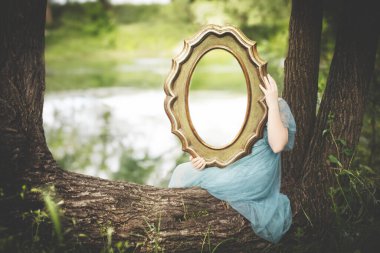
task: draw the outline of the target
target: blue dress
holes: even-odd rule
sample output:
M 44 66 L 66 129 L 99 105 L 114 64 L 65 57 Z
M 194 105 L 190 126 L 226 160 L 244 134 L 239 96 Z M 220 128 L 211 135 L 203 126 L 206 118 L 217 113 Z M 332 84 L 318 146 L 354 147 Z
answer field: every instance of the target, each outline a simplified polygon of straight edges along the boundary
M 210 194 L 219 199 L 226 201 L 233 208 L 251 222 L 251 226 L 256 235 L 273 243 L 277 243 L 288 230 L 292 222 L 292 213 L 289 198 L 280 192 L 281 172 L 281 152 L 277 153 L 273 152 L 268 142 L 267 126 L 265 124 L 263 138 L 257 141 L 252 148 L 252 153 L 238 160 L 222 169 L 215 167 L 209 167 L 202 170 L 195 169 L 190 162 L 182 163 L 175 168 L 169 183 L 169 188 L 186 187 L 197 186 L 207 190 Z M 291 150 L 294 145 L 296 126 L 295 120 L 287 102 L 282 98 L 278 98 L 280 114 L 282 122 L 288 129 L 288 142 L 284 150 Z

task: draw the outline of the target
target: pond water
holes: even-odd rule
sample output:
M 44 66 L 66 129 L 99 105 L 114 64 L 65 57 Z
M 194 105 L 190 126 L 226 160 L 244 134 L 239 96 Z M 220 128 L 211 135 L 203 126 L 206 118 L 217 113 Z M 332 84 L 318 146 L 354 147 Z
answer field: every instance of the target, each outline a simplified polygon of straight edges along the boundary
M 163 179 L 168 177 L 170 172 L 176 166 L 176 160 L 182 153 L 181 145 L 177 137 L 171 133 L 171 127 L 170 122 L 164 110 L 164 99 L 166 95 L 162 89 L 112 88 L 101 88 L 92 90 L 74 91 L 46 94 L 43 115 L 47 140 L 54 156 L 58 159 L 63 156 L 67 161 L 67 154 L 71 153 L 75 159 L 75 152 L 88 152 L 87 163 L 69 163 L 73 168 L 68 169 L 103 178 L 110 178 L 109 172 L 117 172 L 120 167 L 120 158 L 122 154 L 122 147 L 133 150 L 132 156 L 139 160 L 145 156 L 153 159 L 157 158 L 161 161 L 154 165 L 154 169 L 147 179 L 145 183 L 158 186 Z M 240 106 L 246 107 L 246 96 L 242 94 L 225 92 L 210 92 L 202 90 L 192 92 L 192 109 L 205 125 L 205 131 L 209 131 L 208 135 L 212 138 L 221 138 L 222 134 L 218 129 L 207 128 L 207 120 L 208 116 L 203 108 L 218 105 L 219 109 L 214 111 L 221 117 L 227 114 L 234 115 L 233 111 Z M 235 102 L 234 107 L 229 103 L 224 103 L 227 99 Z M 232 118 L 229 122 L 241 122 L 241 120 Z M 100 165 L 107 169 L 100 170 Z

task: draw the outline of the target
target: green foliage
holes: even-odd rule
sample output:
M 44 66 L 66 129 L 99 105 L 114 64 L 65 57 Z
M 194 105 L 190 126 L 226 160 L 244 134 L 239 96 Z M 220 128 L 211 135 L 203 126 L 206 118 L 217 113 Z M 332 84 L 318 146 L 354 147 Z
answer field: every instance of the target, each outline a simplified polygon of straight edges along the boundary
M 63 227 L 61 218 L 62 214 L 60 206 L 64 202 L 56 200 L 54 184 L 45 187 L 29 188 L 25 185 L 20 186 L 20 192 L 24 192 L 24 195 L 29 194 L 39 194 L 44 203 L 43 208 L 26 210 L 20 214 L 20 219 L 23 219 L 22 231 L 17 227 L 4 226 L 0 222 L 0 252 L 7 252 L 22 253 L 26 252 L 35 253 L 55 253 L 79 253 L 94 252 L 94 250 L 81 244 L 80 240 L 88 235 L 81 233 L 72 233 L 72 228 L 67 228 Z M 100 226 L 99 236 L 104 242 L 103 247 L 97 252 L 108 253 L 115 253 L 134 252 L 141 244 L 135 245 L 127 241 L 113 241 L 112 237 L 114 230 L 110 224 L 105 227 Z M 77 227 L 76 220 L 72 219 L 70 226 Z M 5 199 L 11 198 L 13 196 L 1 196 Z M 20 194 L 17 194 L 20 200 L 24 201 Z
M 57 111 L 55 111 L 54 118 L 57 123 L 57 127 L 46 128 L 45 133 L 48 144 L 56 160 L 61 167 L 65 169 L 82 169 L 91 164 L 91 160 L 90 155 L 94 151 L 94 147 L 97 141 L 97 137 L 91 138 L 86 143 L 83 138 L 80 138 L 80 134 L 78 128 L 72 128 L 64 123 L 63 116 Z
M 287 0 L 267 1 L 265 0 L 257 0 L 253 1 L 247 0 L 223 0 L 225 11 L 231 15 L 237 21 L 239 26 L 269 25 L 277 24 L 282 23 L 289 18 L 290 5 L 291 1 Z
M 86 2 L 81 4 L 74 2 L 69 2 L 65 5 L 52 5 L 52 10 L 54 14 L 58 14 L 58 16 L 55 16 L 56 22 L 51 28 L 54 29 L 67 29 L 70 33 L 82 36 L 97 36 L 106 34 L 112 31 L 116 28 L 116 24 L 112 12 L 104 8 L 103 7 L 100 2 Z
M 356 167 L 346 169 L 341 167 L 334 173 L 337 183 L 337 187 L 329 189 L 328 193 L 331 198 L 333 211 L 335 215 L 334 225 L 329 232 L 331 239 L 331 244 L 334 244 L 335 252 L 351 252 L 352 249 L 363 250 L 371 248 L 375 242 L 373 234 L 378 234 L 380 230 L 380 223 L 376 217 L 378 217 L 379 199 L 376 198 L 376 192 L 379 187 L 379 178 L 372 169 L 364 165 L 360 164 Z
M 108 10 L 102 9 L 99 3 L 89 3 L 83 4 L 73 3 L 61 6 L 53 6 L 54 25 L 48 28 L 46 35 L 46 59 L 47 73 L 46 80 L 48 92 L 59 90 L 116 86 L 152 87 L 161 88 L 170 68 L 171 59 L 182 45 L 183 40 L 192 36 L 200 29 L 201 25 L 209 22 L 221 24 L 228 23 L 241 28 L 252 39 L 258 42 L 258 49 L 260 56 L 268 62 L 268 70 L 278 82 L 281 91 L 283 75 L 283 62 L 286 54 L 287 34 L 287 27 L 289 16 L 289 5 L 285 2 L 251 3 L 251 1 L 241 1 L 238 5 L 233 1 L 188 1 L 178 0 L 166 5 L 117 5 Z M 158 72 L 154 69 L 162 68 L 161 64 L 145 68 L 137 64 L 136 60 L 142 58 L 159 58 L 166 59 L 167 71 Z M 221 80 L 233 82 L 226 74 Z M 251 16 L 244 23 L 245 15 Z M 224 88 L 229 86 L 222 84 L 219 88 Z M 209 20 L 211 14 L 216 17 Z M 248 21 L 252 19 L 257 21 Z
M 133 149 L 129 148 L 123 150 L 120 160 L 120 169 L 116 172 L 112 174 L 112 178 L 118 180 L 123 179 L 129 182 L 133 182 L 141 184 L 144 184 L 150 175 L 161 161 L 160 157 L 154 158 L 150 157 L 146 152 L 142 158 L 136 158 Z
M 204 237 L 202 241 L 201 250 L 200 252 L 203 253 L 205 249 L 206 240 L 207 242 L 208 252 L 213 253 L 217 252 L 217 250 L 220 246 L 228 241 L 235 240 L 237 239 L 235 238 L 228 238 L 224 240 L 221 241 L 214 246 L 212 244 L 211 240 L 211 236 L 213 233 L 211 229 L 211 225 L 209 224 L 208 223 L 208 228 L 204 235 Z
M 26 195 L 33 194 L 39 194 L 44 203 L 44 207 L 40 209 L 25 210 L 19 214 L 15 213 L 16 217 L 14 219 L 18 219 L 22 221 L 23 227 L 22 225 L 23 231 L 20 231 L 19 227 L 13 227 L 11 223 L 1 227 L 0 240 L 0 252 L 59 252 L 62 246 L 63 238 L 65 234 L 61 227 L 59 205 L 63 203 L 61 202 L 56 203 L 53 199 L 54 191 L 54 186 L 52 186 L 41 188 L 30 188 L 23 184 L 20 188 L 20 192 L 15 196 L 6 195 L 2 196 L 5 199 L 9 199 L 13 198 L 16 201 L 24 201 Z
M 44 196 L 43 197 L 46 208 L 49 214 L 49 216 L 53 224 L 55 234 L 58 238 L 59 242 L 61 243 L 63 239 L 61 228 L 61 224 L 59 216 L 59 212 L 58 205 L 60 203 L 55 203 L 52 199 L 49 193 L 44 192 Z
M 334 120 L 334 115 L 330 113 L 328 119 L 328 127 L 324 133 L 328 135 L 336 148 L 337 155 L 330 154 L 327 161 L 333 170 L 336 182 L 336 187 L 330 187 L 328 193 L 331 199 L 332 209 L 335 215 L 334 225 L 328 233 L 330 237 L 330 243 L 336 252 L 352 252 L 352 250 L 367 249 L 374 243 L 371 233 L 375 231 L 380 232 L 380 223 L 376 218 L 378 214 L 376 210 L 378 210 L 380 202 L 376 194 L 380 184 L 379 172 L 376 171 L 368 166 L 361 163 L 360 157 L 357 157 L 356 153 L 348 147 L 346 140 L 338 138 L 334 135 L 331 126 Z M 340 160 L 347 156 L 350 160 L 348 167 L 344 167 Z
M 160 244 L 161 239 L 160 238 L 161 214 L 162 215 L 160 211 L 158 219 L 157 224 L 149 222 L 147 217 L 142 217 L 144 220 L 148 228 L 144 228 L 145 235 L 143 235 L 147 238 L 150 245 L 147 245 L 147 250 L 150 252 L 158 253 L 160 252 L 164 253 L 164 249 Z
M 358 155 L 366 164 L 374 169 L 380 175 L 380 156 L 377 154 L 380 154 L 380 146 L 378 140 L 380 140 L 380 102 L 379 104 L 380 98 L 380 47 L 378 47 L 376 58 L 374 75 L 369 85 L 369 89 L 368 93 L 366 109 L 363 119 L 363 123 L 361 135 L 359 139 L 359 143 L 357 151 Z
M 153 22 L 158 19 L 157 18 L 157 13 L 159 13 L 164 6 L 159 4 L 140 5 L 130 4 L 122 4 L 124 5 L 120 5 L 116 8 L 113 8 L 113 12 L 115 17 L 116 22 L 119 24 L 130 24 L 138 22 Z
M 376 252 L 379 246 L 377 236 L 380 232 L 379 209 L 380 204 L 378 190 L 380 187 L 380 172 L 377 168 L 373 168 L 363 163 L 364 156 L 359 154 L 358 149 L 362 148 L 360 144 L 354 152 L 349 146 L 347 141 L 336 136 L 331 125 L 336 123 L 334 114 L 330 112 L 327 121 L 327 127 L 322 133 L 322 137 L 331 142 L 335 148 L 334 152 L 328 155 L 326 162 L 332 170 L 332 174 L 335 180 L 335 185 L 325 190 L 331 201 L 331 210 L 334 216 L 330 226 L 325 226 L 325 233 L 314 239 L 312 234 L 304 228 L 299 226 L 294 228 L 295 240 L 291 245 L 280 243 L 270 248 L 266 252 L 289 252 L 293 253 L 310 252 L 335 252 L 339 253 Z M 313 225 L 301 205 L 302 210 L 309 222 L 311 227 L 315 226 Z M 344 166 L 342 161 L 348 159 L 348 166 Z

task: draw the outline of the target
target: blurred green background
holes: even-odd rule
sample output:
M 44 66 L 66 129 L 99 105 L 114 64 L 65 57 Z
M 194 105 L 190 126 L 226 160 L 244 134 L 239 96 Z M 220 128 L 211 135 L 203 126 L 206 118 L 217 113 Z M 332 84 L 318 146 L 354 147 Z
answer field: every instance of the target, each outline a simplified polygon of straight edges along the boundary
M 170 69 L 170 59 L 176 55 L 182 47 L 184 39 L 190 38 L 204 25 L 209 23 L 220 24 L 231 24 L 241 28 L 249 38 L 258 42 L 259 55 L 268 62 L 269 72 L 282 86 L 283 72 L 283 62 L 286 55 L 288 22 L 290 14 L 290 6 L 289 1 L 195 1 L 181 0 L 163 4 L 145 4 L 141 5 L 129 4 L 104 6 L 101 1 L 79 3 L 70 1 L 63 5 L 50 4 L 52 17 L 47 26 L 46 39 L 47 92 L 51 92 L 72 89 L 118 86 L 132 86 L 142 88 L 161 88 L 166 75 Z M 144 66 L 138 59 L 154 59 L 149 66 Z M 164 67 L 163 71 L 154 71 Z

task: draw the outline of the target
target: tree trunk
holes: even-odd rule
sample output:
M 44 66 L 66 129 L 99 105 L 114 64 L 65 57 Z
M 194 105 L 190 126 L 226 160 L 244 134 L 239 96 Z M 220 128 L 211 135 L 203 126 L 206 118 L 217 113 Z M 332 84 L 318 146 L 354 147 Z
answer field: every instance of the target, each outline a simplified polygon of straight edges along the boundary
M 225 203 L 211 196 L 204 190 L 196 188 L 186 189 L 161 189 L 153 187 L 117 181 L 111 181 L 64 171 L 57 166 L 46 144 L 42 122 L 43 98 L 45 87 L 44 44 L 44 31 L 46 7 L 46 1 L 10 0 L 0 2 L 0 157 L 1 186 L 6 197 L 1 199 L 1 224 L 5 226 L 21 221 L 16 218 L 22 210 L 41 208 L 43 204 L 39 192 L 28 192 L 21 203 L 14 195 L 24 182 L 29 187 L 42 187 L 52 184 L 56 187 L 54 193 L 57 201 L 64 200 L 61 205 L 64 227 L 73 229 L 68 234 L 73 242 L 78 240 L 92 249 L 97 249 L 103 246 L 102 233 L 106 227 L 113 227 L 113 242 L 126 239 L 132 245 L 138 248 L 138 252 L 150 252 L 154 249 L 163 249 L 167 252 L 209 252 L 221 242 L 218 252 L 258 252 L 271 245 L 254 235 L 248 221 Z M 332 181 L 327 179 L 331 172 L 324 162 L 328 153 L 334 150 L 334 146 L 320 135 L 326 126 L 327 112 L 333 111 L 340 124 L 333 124 L 332 129 L 335 135 L 346 139 L 352 149 L 356 145 L 361 125 L 361 115 L 354 117 L 355 112 L 362 112 L 365 101 L 367 83 L 372 73 L 374 49 L 377 39 L 369 29 L 357 29 L 374 21 L 365 13 L 366 18 L 355 23 L 343 22 L 338 35 L 337 46 L 327 87 L 310 144 L 306 153 L 294 152 L 291 157 L 307 154 L 304 172 L 303 191 L 296 192 L 289 189 L 299 187 L 301 182 L 288 177 L 292 184 L 284 184 L 284 191 L 289 192 L 295 212 L 294 223 L 298 224 L 303 218 L 298 211 L 301 199 L 307 212 L 312 212 L 312 220 L 325 218 L 321 212 L 311 210 L 315 205 L 312 200 L 328 209 L 328 202 L 319 191 L 325 189 Z M 296 97 L 289 93 L 290 103 L 295 112 L 302 138 L 308 138 L 311 134 L 303 125 L 313 127 L 314 117 L 301 114 L 297 107 L 303 108 L 309 113 L 313 113 L 315 102 L 301 99 L 311 84 L 316 85 L 314 73 L 312 78 L 307 80 L 304 74 L 292 75 L 297 87 Z M 300 47 L 313 63 L 313 67 L 302 71 L 314 71 L 318 56 L 316 52 L 319 45 L 307 46 L 306 41 Z M 301 25 L 298 30 L 307 31 L 312 30 L 310 37 L 319 38 L 316 31 L 321 29 L 317 21 L 320 14 L 319 10 L 304 29 Z M 297 72 L 305 57 L 289 56 L 287 74 Z M 283 243 L 289 242 L 296 236 L 290 231 L 284 238 Z M 297 19 L 302 17 L 295 12 L 303 10 L 294 7 L 291 19 Z M 304 148 L 308 147 L 305 140 L 297 140 L 297 144 Z M 291 36 L 303 37 L 304 33 L 291 33 Z M 354 27 L 354 35 L 348 32 L 348 27 Z M 302 39 L 290 39 L 290 43 L 296 43 Z M 348 160 L 342 158 L 342 162 L 346 165 Z M 310 100 L 315 98 L 315 94 L 311 94 Z M 307 2 L 312 7 L 315 2 Z M 297 21 L 293 20 L 293 24 L 301 24 Z
M 46 1 L 30 1 L 14 0 L 14 1 L 0 1 L 0 122 L 1 135 L 0 136 L 1 174 L 2 172 L 1 183 L 5 191 L 14 189 L 14 181 L 28 168 L 34 168 L 40 171 L 44 164 L 40 157 L 48 156 L 52 158 L 46 144 L 42 122 L 43 98 L 45 87 L 44 42 L 44 36 Z
M 50 1 L 49 0 L 47 1 L 46 14 L 46 25 L 49 25 L 53 23 L 53 17 L 51 5 Z
M 287 152 L 282 158 L 283 176 L 283 182 L 289 183 L 293 180 L 297 181 L 303 174 L 303 164 L 310 141 L 314 132 L 314 128 L 316 117 L 316 108 L 318 89 L 318 81 L 321 33 L 322 25 L 322 1 L 318 0 L 293 0 L 289 29 L 288 53 L 285 62 L 285 75 L 283 96 L 288 103 L 295 117 L 297 126 L 296 141 L 294 148 L 291 152 Z
M 306 212 L 315 225 L 327 228 L 331 209 L 330 198 L 327 193 L 329 187 L 336 185 L 333 173 L 333 168 L 340 168 L 336 164 L 327 162 L 329 154 L 335 156 L 340 162 L 343 168 L 349 168 L 353 152 L 359 140 L 366 101 L 368 95 L 369 85 L 373 73 L 379 33 L 379 8 L 373 0 L 361 1 L 352 0 L 345 1 L 339 19 L 335 49 L 326 86 L 318 113 L 315 129 L 305 158 L 302 186 L 304 196 L 303 203 Z M 331 124 L 328 124 L 330 112 L 333 117 Z M 328 133 L 323 136 L 324 129 L 328 129 Z M 339 140 L 344 140 L 346 145 L 342 144 Z

